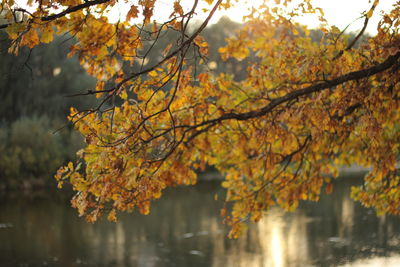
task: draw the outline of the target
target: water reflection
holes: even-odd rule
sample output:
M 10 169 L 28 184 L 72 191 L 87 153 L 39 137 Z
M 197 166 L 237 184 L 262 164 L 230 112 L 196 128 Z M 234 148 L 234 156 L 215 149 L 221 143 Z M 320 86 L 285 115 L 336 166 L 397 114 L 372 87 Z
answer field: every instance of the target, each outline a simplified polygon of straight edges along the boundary
M 250 225 L 249 230 L 240 240 L 228 240 L 226 237 L 228 229 L 222 225 L 219 215 L 219 203 L 212 200 L 214 194 L 223 194 L 216 183 L 201 184 L 193 188 L 183 188 L 171 190 L 155 205 L 150 215 L 126 214 L 121 215 L 119 222 L 115 224 L 104 221 L 91 225 L 76 216 L 76 212 L 69 206 L 68 195 L 46 193 L 25 195 L 18 193 L 4 195 L 0 199 L 0 266 L 150 266 L 160 267 L 173 266 L 250 266 L 269 266 L 273 267 L 304 266 L 400 266 L 400 256 L 396 256 L 400 243 L 399 218 L 386 216 L 377 218 L 371 210 L 362 208 L 347 197 L 352 179 L 346 179 L 336 186 L 334 195 L 323 198 L 320 203 L 304 203 L 298 211 L 288 214 L 283 213 L 280 209 L 272 209 L 260 223 Z
M 400 266 L 400 256 L 396 255 L 392 255 L 394 256 L 386 257 L 377 257 L 373 258 L 356 260 L 355 262 L 345 264 L 340 266 L 341 267 L 375 267 L 379 266 L 390 267 L 396 267 Z

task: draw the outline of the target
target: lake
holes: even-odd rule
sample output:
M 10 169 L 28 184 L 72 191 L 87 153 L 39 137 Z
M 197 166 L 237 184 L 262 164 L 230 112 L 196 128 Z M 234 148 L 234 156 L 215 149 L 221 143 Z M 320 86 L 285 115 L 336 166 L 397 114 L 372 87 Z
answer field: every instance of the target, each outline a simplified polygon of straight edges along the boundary
M 303 203 L 299 209 L 292 213 L 285 213 L 278 208 L 271 210 L 259 224 L 250 224 L 249 230 L 238 240 L 227 239 L 228 228 L 223 224 L 219 214 L 222 202 L 214 201 L 214 195 L 223 196 L 224 192 L 220 187 L 218 182 L 203 182 L 193 187 L 184 187 L 167 190 L 161 199 L 154 203 L 150 215 L 144 216 L 136 213 L 120 214 L 118 223 L 111 223 L 105 220 L 92 224 L 86 223 L 69 204 L 70 193 L 64 191 L 16 192 L 0 193 L 0 266 L 127 266 L 152 267 L 187 266 L 191 267 L 204 266 L 222 267 L 227 266 L 239 267 L 334 266 L 358 267 L 363 266 L 400 266 L 400 218 L 389 216 L 377 217 L 373 210 L 364 208 L 349 198 L 350 186 L 357 183 L 357 179 L 346 177 L 336 181 L 333 194 L 322 198 L 319 203 Z

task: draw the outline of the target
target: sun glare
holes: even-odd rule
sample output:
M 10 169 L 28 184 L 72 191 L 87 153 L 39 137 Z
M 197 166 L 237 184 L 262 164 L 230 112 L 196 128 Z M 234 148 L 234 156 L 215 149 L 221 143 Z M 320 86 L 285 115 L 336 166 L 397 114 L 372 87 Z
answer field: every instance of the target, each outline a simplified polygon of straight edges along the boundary
M 327 20 L 330 26 L 334 25 L 341 29 L 343 29 L 349 25 L 348 31 L 356 31 L 363 26 L 364 20 L 359 18 L 371 8 L 372 4 L 370 0 L 337 0 L 333 1 L 323 0 L 315 0 L 311 3 L 316 7 L 319 7 L 323 9 Z M 217 15 L 212 22 L 217 22 L 220 17 L 224 15 L 235 21 L 239 22 L 243 22 L 243 16 L 248 14 L 252 7 L 256 7 L 262 4 L 264 1 L 260 0 L 250 1 L 240 1 L 234 3 L 234 7 L 228 10 L 221 10 Z M 372 34 L 376 33 L 376 27 L 381 17 L 381 12 L 388 12 L 396 1 L 394 0 L 386 0 L 384 1 L 380 1 L 375 11 L 375 15 L 371 19 L 367 31 Z M 309 16 L 301 16 L 297 21 L 302 24 L 306 25 L 311 28 L 319 27 L 320 23 L 317 16 Z M 275 5 L 273 0 L 266 1 L 268 5 Z M 300 1 L 292 1 L 295 3 Z
M 330 26 L 336 26 L 341 29 L 346 28 L 349 24 L 348 31 L 357 31 L 363 26 L 364 20 L 360 19 L 364 13 L 370 9 L 372 5 L 372 0 L 337 0 L 333 1 L 323 0 L 313 0 L 312 3 L 315 7 L 319 7 L 323 9 L 327 20 Z M 260 0 L 246 1 L 239 0 L 238 2 L 232 0 L 232 7 L 227 10 L 219 10 L 215 15 L 211 21 L 211 23 L 216 23 L 222 16 L 226 16 L 237 22 L 243 22 L 243 17 L 249 14 L 252 8 L 256 8 L 265 2 L 272 7 L 275 1 L 271 0 L 267 1 Z M 367 31 L 371 34 L 376 33 L 376 27 L 381 17 L 381 13 L 389 11 L 392 6 L 396 1 L 394 0 L 386 0 L 384 1 L 380 1 L 375 11 L 375 15 L 371 18 Z M 311 28 L 319 27 L 320 23 L 317 16 L 310 16 L 302 16 L 296 20 L 300 23 L 306 25 Z M 198 19 L 204 19 L 208 14 L 200 11 L 198 14 Z M 190 8 L 194 1 L 182 1 L 185 5 L 186 8 Z M 209 7 L 204 3 L 201 9 Z M 293 1 L 294 5 L 300 1 Z M 168 5 L 165 1 L 164 5 Z

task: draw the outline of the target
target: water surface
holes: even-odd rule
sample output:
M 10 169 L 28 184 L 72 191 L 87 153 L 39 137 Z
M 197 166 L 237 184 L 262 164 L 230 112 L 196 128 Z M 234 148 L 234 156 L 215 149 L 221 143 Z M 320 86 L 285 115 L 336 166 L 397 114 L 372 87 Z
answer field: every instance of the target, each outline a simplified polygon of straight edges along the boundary
M 373 210 L 363 208 L 349 198 L 350 185 L 354 183 L 354 179 L 340 179 L 332 195 L 325 197 L 318 203 L 305 203 L 294 213 L 285 213 L 278 209 L 272 209 L 259 224 L 251 224 L 246 234 L 238 240 L 227 240 L 228 228 L 223 225 L 219 213 L 222 203 L 213 200 L 215 194 L 224 195 L 217 182 L 202 183 L 194 187 L 177 188 L 167 191 L 159 201 L 154 203 L 151 214 L 147 216 L 134 213 L 120 215 L 117 224 L 103 220 L 95 224 L 87 224 L 69 205 L 70 194 L 46 191 L 33 193 L 14 192 L 0 195 L 0 266 L 138 266 L 142 267 L 197 266 L 269 267 L 304 266 L 349 266 L 353 267 L 368 266 L 400 266 L 400 218 L 391 216 L 377 217 Z

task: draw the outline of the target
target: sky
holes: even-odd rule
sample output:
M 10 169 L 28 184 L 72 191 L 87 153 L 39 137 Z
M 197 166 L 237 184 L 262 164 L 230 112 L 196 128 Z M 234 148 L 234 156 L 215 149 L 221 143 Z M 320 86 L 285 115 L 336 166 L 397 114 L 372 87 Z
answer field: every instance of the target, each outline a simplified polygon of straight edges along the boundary
M 329 25 L 334 25 L 343 30 L 349 24 L 351 24 L 347 31 L 357 31 L 363 27 L 364 19 L 359 19 L 362 13 L 369 10 L 372 5 L 373 0 L 310 0 L 315 7 L 320 7 L 324 10 L 326 19 L 328 20 Z M 243 15 L 248 14 L 251 7 L 259 6 L 264 0 L 231 0 L 233 7 L 226 11 L 220 10 L 216 13 L 210 23 L 216 23 L 223 16 L 227 16 L 231 19 L 238 22 L 242 22 Z M 370 34 L 375 34 L 377 24 L 380 19 L 380 12 L 389 10 L 396 0 L 380 0 L 373 17 L 371 18 L 366 31 Z M 174 0 L 157 0 L 158 9 L 155 10 L 156 17 L 161 17 L 163 20 L 167 20 L 172 11 L 171 7 Z M 317 16 L 302 17 L 298 22 L 307 25 L 311 28 L 316 28 L 319 24 Z M 113 17 L 124 16 L 130 7 L 122 4 L 119 9 L 119 13 L 114 13 Z M 180 1 L 186 12 L 192 7 L 194 0 L 180 0 Z M 200 6 L 198 10 L 205 8 L 209 9 L 213 6 L 206 5 L 205 1 L 200 1 Z M 206 17 L 208 13 L 204 13 L 200 11 L 197 19 L 202 20 Z M 266 0 L 270 5 L 274 4 L 275 0 Z M 128 5 L 137 1 L 128 1 Z M 303 0 L 291 0 L 294 2 L 300 2 Z
M 367 11 L 372 5 L 372 0 L 311 0 L 314 6 L 323 8 L 324 12 L 329 24 L 337 26 L 340 29 L 344 29 L 350 22 L 352 24 L 348 31 L 356 31 L 362 28 L 363 24 L 362 18 L 353 23 L 352 22 L 361 16 L 362 12 Z M 243 15 L 245 15 L 252 6 L 259 6 L 264 0 L 231 0 L 233 7 L 227 11 L 219 10 L 214 16 L 210 23 L 216 23 L 223 16 L 227 16 L 231 19 L 238 22 L 242 22 Z M 388 11 L 392 5 L 397 1 L 395 0 L 380 0 L 377 8 L 373 16 L 368 25 L 367 32 L 371 34 L 375 34 L 377 24 L 379 20 L 381 10 Z M 117 22 L 119 17 L 124 17 L 132 4 L 137 4 L 138 0 L 123 0 L 118 2 L 117 7 L 113 9 L 109 16 L 110 21 Z M 172 12 L 172 3 L 176 0 L 157 0 L 155 14 L 156 19 L 167 20 Z M 310 16 L 301 18 L 298 22 L 307 25 L 311 28 L 316 28 L 319 24 L 318 18 Z M 179 0 L 186 11 L 190 9 L 195 0 Z M 202 21 L 208 14 L 200 11 L 197 18 Z M 15 0 L 21 7 L 26 7 L 26 0 Z M 197 9 L 210 8 L 204 1 L 200 1 L 201 6 Z M 274 0 L 265 0 L 273 6 Z M 303 0 L 291 0 L 294 2 L 300 2 Z
M 364 21 L 361 19 L 353 23 L 352 22 L 361 16 L 364 11 L 368 11 L 372 5 L 371 1 L 367 0 L 313 0 L 312 2 L 314 6 L 323 8 L 327 20 L 330 25 L 334 25 L 342 29 L 346 27 L 349 23 L 353 24 L 349 27 L 349 31 L 356 31 L 361 28 L 362 28 Z M 251 5 L 257 6 L 262 0 L 245 1 L 239 0 L 239 3 L 235 3 L 235 7 L 228 11 L 219 11 L 217 15 L 212 22 L 216 22 L 223 15 L 225 15 L 236 21 L 241 22 L 244 11 L 248 10 Z M 373 17 L 370 21 L 367 30 L 371 34 L 376 33 L 376 27 L 379 20 L 381 11 L 388 11 L 396 1 L 394 0 L 380 0 Z M 318 18 L 309 16 L 311 17 L 304 17 L 298 21 L 302 24 L 305 24 L 312 28 L 318 27 L 319 23 Z M 268 2 L 275 2 L 271 0 Z

